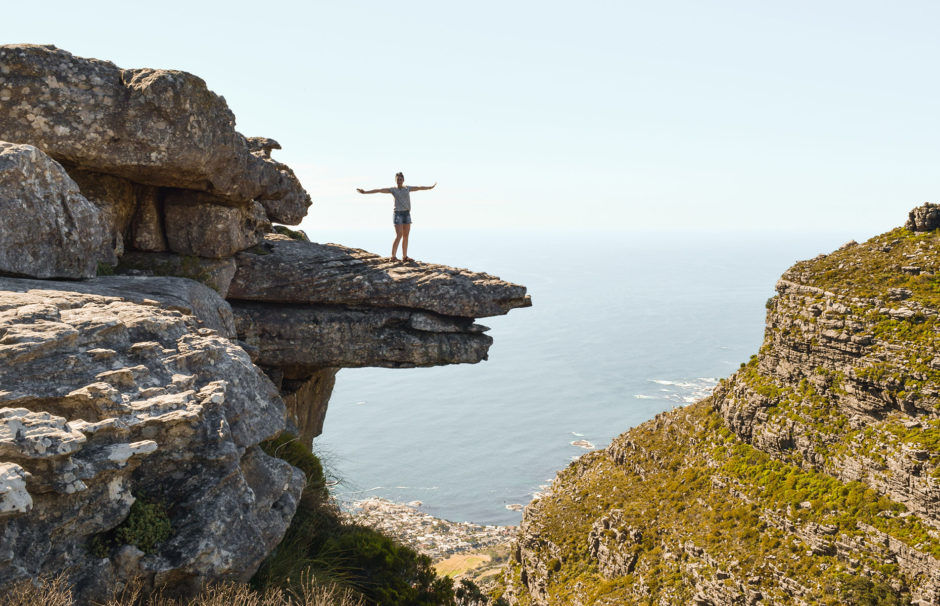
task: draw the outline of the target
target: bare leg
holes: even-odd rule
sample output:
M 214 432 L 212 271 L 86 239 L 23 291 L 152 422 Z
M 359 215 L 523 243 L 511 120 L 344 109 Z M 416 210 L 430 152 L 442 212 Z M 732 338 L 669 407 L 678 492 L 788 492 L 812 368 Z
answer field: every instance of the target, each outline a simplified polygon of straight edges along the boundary
M 396 235 L 395 239 L 393 243 L 392 252 L 391 258 L 397 260 L 397 252 L 399 243 L 402 239 L 403 231 L 405 226 L 400 224 L 394 224 Z
M 411 224 L 404 224 L 399 227 L 403 228 L 401 232 L 402 240 L 402 248 L 403 260 L 407 261 L 411 260 L 408 256 L 408 241 L 410 232 Z

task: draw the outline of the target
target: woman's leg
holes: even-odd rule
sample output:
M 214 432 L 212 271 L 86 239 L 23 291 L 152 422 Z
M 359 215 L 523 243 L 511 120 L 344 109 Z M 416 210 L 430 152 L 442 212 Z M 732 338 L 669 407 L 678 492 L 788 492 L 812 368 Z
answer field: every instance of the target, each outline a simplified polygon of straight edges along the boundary
M 405 225 L 399 224 L 395 224 L 394 226 L 396 234 L 392 249 L 392 253 L 391 257 L 397 260 L 397 251 L 399 243 L 402 239 L 403 234 Z M 406 247 L 402 249 L 406 252 Z
M 398 227 L 402 228 L 401 232 L 402 240 L 402 252 L 404 260 L 411 260 L 408 256 L 408 240 L 410 232 L 411 224 L 404 224 Z

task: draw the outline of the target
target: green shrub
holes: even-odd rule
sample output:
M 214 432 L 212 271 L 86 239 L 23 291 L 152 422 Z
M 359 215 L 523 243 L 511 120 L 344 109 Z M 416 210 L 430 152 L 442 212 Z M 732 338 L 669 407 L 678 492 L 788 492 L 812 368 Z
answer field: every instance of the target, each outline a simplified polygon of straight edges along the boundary
M 173 533 L 171 523 L 164 504 L 160 502 L 149 502 L 141 495 L 136 495 L 136 500 L 132 505 L 127 517 L 116 527 L 106 532 L 94 535 L 89 542 L 89 550 L 98 557 L 107 557 L 114 548 L 126 545 L 134 545 L 146 553 L 153 553 L 157 544 L 171 537 Z
M 261 446 L 269 454 L 285 460 L 302 470 L 307 477 L 307 483 L 292 522 L 281 542 L 263 562 L 250 582 L 256 590 L 263 591 L 273 587 L 296 592 L 298 582 L 305 578 L 313 578 L 322 583 L 333 583 L 354 590 L 370 604 L 385 606 L 447 606 L 456 604 L 452 580 L 436 576 L 430 559 L 370 528 L 346 523 L 328 493 L 322 466 L 318 458 L 295 436 L 283 434 L 278 438 L 264 442 Z
M 276 233 L 286 236 L 294 240 L 309 242 L 309 239 L 305 232 L 301 230 L 294 230 L 282 225 L 274 225 L 273 228 Z

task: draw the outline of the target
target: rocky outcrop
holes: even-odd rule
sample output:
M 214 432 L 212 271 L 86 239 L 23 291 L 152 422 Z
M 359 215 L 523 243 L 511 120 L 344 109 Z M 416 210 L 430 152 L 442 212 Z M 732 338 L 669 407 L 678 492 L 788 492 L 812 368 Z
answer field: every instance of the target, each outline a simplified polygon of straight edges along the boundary
M 322 306 L 296 308 L 237 302 L 232 304 L 239 336 L 253 351 L 258 365 L 282 368 L 286 377 L 297 377 L 323 367 L 377 367 L 404 368 L 478 362 L 485 359 L 492 339 L 482 332 L 485 328 L 467 319 L 452 319 L 410 310 L 345 309 Z
M 0 142 L 0 272 L 47 278 L 87 278 L 95 275 L 99 261 L 115 261 L 111 248 L 111 234 L 101 210 L 82 195 L 77 185 L 60 165 L 32 145 L 17 145 Z
M 164 217 L 168 248 L 178 254 L 209 258 L 227 258 L 242 250 L 257 245 L 271 227 L 263 208 L 257 201 L 243 207 L 230 207 L 213 203 L 209 197 L 204 195 L 181 194 L 175 191 L 167 194 L 164 200 Z
M 940 603 L 940 421 L 937 404 L 940 394 L 940 300 L 934 287 L 940 272 L 940 233 L 933 228 L 934 205 L 914 209 L 908 225 L 862 243 L 850 242 L 831 254 L 795 264 L 777 284 L 777 295 L 767 302 L 766 334 L 760 352 L 702 402 L 663 414 L 615 439 L 608 449 L 587 455 L 559 475 L 548 492 L 526 509 L 511 573 L 510 597 L 515 604 L 691 603 L 696 604 L 822 604 L 836 594 L 843 603 Z
M 184 279 L 114 278 L 90 280 L 79 284 L 0 279 L 0 448 L 4 480 L 0 482 L 0 583 L 70 570 L 79 593 L 89 596 L 101 595 L 134 574 L 158 584 L 200 583 L 202 579 L 246 579 L 286 530 L 305 480 L 300 472 L 284 462 L 267 456 L 256 445 L 284 428 L 284 406 L 273 385 L 238 346 L 206 326 L 219 324 L 224 303 L 214 291 Z M 91 553 L 94 538 L 124 521 L 136 498 L 164 504 L 174 533 L 150 552 Z
M 32 144 L 56 159 L 86 170 L 119 176 L 137 183 L 210 192 L 235 204 L 259 200 L 274 221 L 296 225 L 306 213 L 310 200 L 293 174 L 284 165 L 271 161 L 262 150 L 253 152 L 245 137 L 235 131 L 235 118 L 223 98 L 210 91 L 203 80 L 191 74 L 174 70 L 122 69 L 109 62 L 76 57 L 53 46 L 9 45 L 0 48 L 0 69 L 4 84 L 0 97 L 4 110 L 0 115 L 0 140 Z
M 236 269 L 234 258 L 214 259 L 170 253 L 131 251 L 124 254 L 115 270 L 117 274 L 155 276 L 175 276 L 188 278 L 199 282 L 211 288 L 225 298 Z
M 247 251 L 236 256 L 238 267 L 228 295 L 230 299 L 284 303 L 409 308 L 429 311 L 444 316 L 475 318 L 505 314 L 512 309 L 530 305 L 524 286 L 507 283 L 491 275 L 426 263 L 402 264 L 369 252 L 333 244 L 317 244 L 272 234 L 265 241 L 261 250 Z
M 296 425 L 298 437 L 306 443 L 311 443 L 314 438 L 322 433 L 328 404 L 335 382 L 335 378 L 339 368 L 325 367 L 312 372 L 300 380 L 294 380 L 281 377 L 277 384 L 283 395 L 289 418 Z
M 261 245 L 236 255 L 237 270 L 226 295 L 232 304 L 239 338 L 271 377 L 282 377 L 292 381 L 317 383 L 316 378 L 332 369 L 367 366 L 405 368 L 485 361 L 492 339 L 483 333 L 489 329 L 474 322 L 474 318 L 507 313 L 511 308 L 531 305 L 524 288 L 489 275 L 432 264 L 402 264 L 364 251 L 331 244 L 319 244 L 270 233 Z M 322 412 L 314 415 L 291 415 L 303 436 L 318 436 L 322 428 Z M 326 410 L 321 384 L 318 396 L 305 401 L 311 410 Z M 305 391 L 291 393 L 290 400 L 296 410 Z
M 246 580 L 284 535 L 307 479 L 297 468 L 265 454 L 258 444 L 288 428 L 308 442 L 322 431 L 330 394 L 339 368 L 370 365 L 404 367 L 481 361 L 492 341 L 473 320 L 530 304 L 524 288 L 484 274 L 432 265 L 399 265 L 361 251 L 309 243 L 304 235 L 270 222 L 297 224 L 311 202 L 291 170 L 270 157 L 280 146 L 274 139 L 242 137 L 224 100 L 191 73 L 151 69 L 123 70 L 108 62 L 77 57 L 51 46 L 0 45 L 0 142 L 0 176 L 0 514 L 0 590 L 19 579 L 66 574 L 81 602 L 102 598 L 132 577 L 190 594 L 207 581 Z M 60 283 L 46 278 L 85 279 Z M 273 229 L 301 239 L 269 234 Z
M 940 206 L 930 203 L 926 203 L 921 206 L 914 209 L 909 213 L 909 217 L 905 225 L 905 229 L 912 231 L 931 231 L 940 227 Z

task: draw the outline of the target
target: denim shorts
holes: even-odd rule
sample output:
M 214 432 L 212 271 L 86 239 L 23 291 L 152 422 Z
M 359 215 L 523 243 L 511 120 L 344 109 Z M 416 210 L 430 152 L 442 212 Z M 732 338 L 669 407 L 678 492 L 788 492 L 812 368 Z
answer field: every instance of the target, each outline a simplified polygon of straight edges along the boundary
M 397 225 L 402 224 L 411 224 L 412 222 L 410 211 L 394 211 L 393 218 L 393 224 Z

